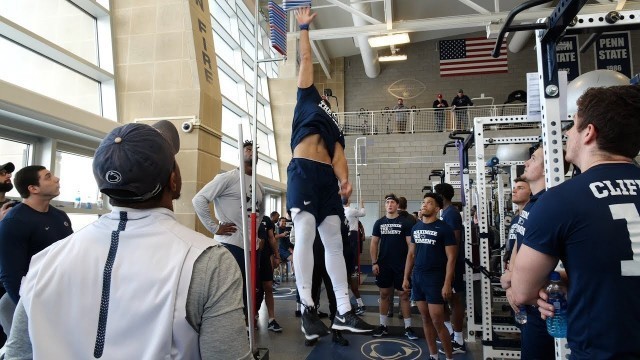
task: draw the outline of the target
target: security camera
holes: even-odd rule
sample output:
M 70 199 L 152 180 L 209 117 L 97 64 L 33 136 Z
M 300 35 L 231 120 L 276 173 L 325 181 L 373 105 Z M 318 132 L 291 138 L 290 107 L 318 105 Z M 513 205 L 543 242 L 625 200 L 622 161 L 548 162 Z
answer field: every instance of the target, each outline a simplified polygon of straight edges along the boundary
M 181 127 L 182 131 L 186 133 L 189 133 L 193 131 L 194 126 L 193 122 L 189 121 L 185 122 L 184 122 Z

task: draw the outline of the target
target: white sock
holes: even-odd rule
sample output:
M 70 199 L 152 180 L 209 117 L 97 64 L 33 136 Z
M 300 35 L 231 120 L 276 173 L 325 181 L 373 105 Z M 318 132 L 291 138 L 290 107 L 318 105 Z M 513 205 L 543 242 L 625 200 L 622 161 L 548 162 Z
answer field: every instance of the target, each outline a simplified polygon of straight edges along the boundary
M 406 328 L 411 327 L 411 319 L 410 317 L 408 318 L 403 319 L 404 321 L 404 327 Z
M 430 354 L 430 358 L 438 360 L 436 359 L 438 359 L 438 355 L 437 352 L 434 356 L 434 354 Z
M 275 320 L 275 318 L 269 318 L 268 322 L 270 323 L 271 322 Z
M 450 321 L 446 321 L 445 323 L 444 321 L 444 325 L 447 327 L 449 334 L 453 333 L 453 329 Z
M 357 298 L 356 301 L 358 306 L 364 306 L 364 304 L 362 298 Z
M 300 311 L 301 308 L 301 304 L 297 302 L 296 303 L 296 311 Z
M 381 314 L 380 317 L 380 324 L 383 326 L 387 326 L 388 322 L 388 316 L 386 314 L 384 315 Z
M 454 332 L 454 341 L 459 344 L 462 345 L 464 344 L 464 340 L 463 337 L 462 332 Z

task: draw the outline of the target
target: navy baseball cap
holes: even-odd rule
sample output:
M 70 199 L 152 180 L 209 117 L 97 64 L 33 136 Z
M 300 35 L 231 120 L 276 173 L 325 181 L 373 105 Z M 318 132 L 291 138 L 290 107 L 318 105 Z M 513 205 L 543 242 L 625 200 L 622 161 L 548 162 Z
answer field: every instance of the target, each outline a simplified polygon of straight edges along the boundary
M 93 172 L 100 191 L 113 199 L 129 202 L 143 202 L 158 194 L 167 182 L 174 167 L 175 157 L 179 150 L 180 144 L 178 132 L 173 124 L 166 119 L 150 126 L 142 123 L 132 123 L 116 128 L 105 137 L 95 152 L 93 163 Z
M 0 166 L 0 171 L 2 170 L 6 170 L 7 173 L 13 173 L 13 172 L 15 169 L 15 167 L 13 163 L 12 162 L 8 162 L 8 163 L 1 165 Z

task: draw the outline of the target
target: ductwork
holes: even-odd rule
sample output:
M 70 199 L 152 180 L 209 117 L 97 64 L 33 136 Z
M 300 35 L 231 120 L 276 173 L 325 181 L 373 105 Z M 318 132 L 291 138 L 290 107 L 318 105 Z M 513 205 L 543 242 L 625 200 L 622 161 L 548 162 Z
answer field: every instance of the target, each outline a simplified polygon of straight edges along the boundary
M 376 78 L 380 73 L 380 67 L 377 50 L 375 50 L 368 44 L 368 36 L 364 35 L 355 36 L 355 41 L 357 42 L 362 58 L 366 75 L 370 78 Z M 367 15 L 371 15 L 371 7 L 370 3 L 361 3 L 360 0 L 351 0 L 351 4 L 353 8 Z M 369 25 L 369 23 L 357 15 L 352 15 L 354 26 L 362 26 Z

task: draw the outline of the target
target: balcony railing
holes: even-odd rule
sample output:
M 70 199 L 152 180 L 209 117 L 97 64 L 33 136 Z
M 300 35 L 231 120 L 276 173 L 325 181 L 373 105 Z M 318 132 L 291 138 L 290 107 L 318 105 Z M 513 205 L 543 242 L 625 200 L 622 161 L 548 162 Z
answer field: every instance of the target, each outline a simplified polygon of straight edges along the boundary
M 473 119 L 477 117 L 520 115 L 526 115 L 526 104 L 506 104 L 498 105 L 475 106 L 455 109 L 447 108 L 437 110 L 432 108 L 371 111 L 362 110 L 355 112 L 346 112 L 337 114 L 345 135 L 366 135 L 404 133 L 420 133 L 458 130 L 471 128 Z M 501 124 L 500 128 L 531 127 L 538 126 L 535 124 L 510 124 L 509 126 Z

